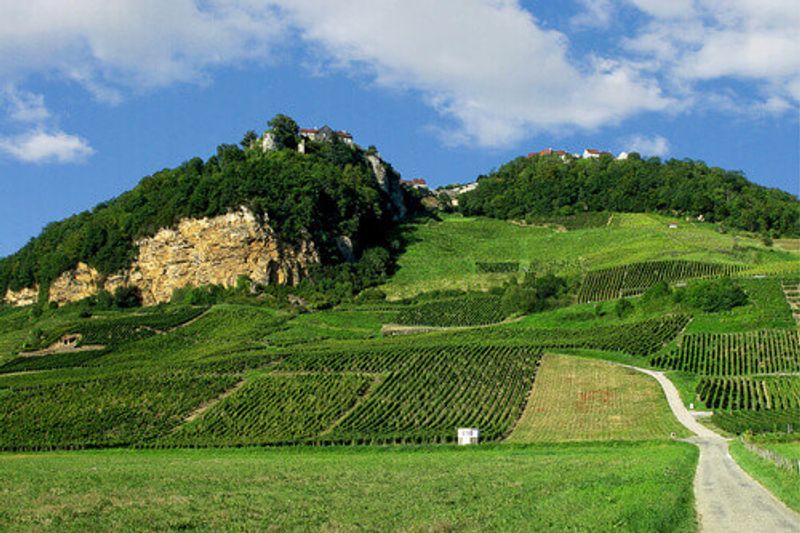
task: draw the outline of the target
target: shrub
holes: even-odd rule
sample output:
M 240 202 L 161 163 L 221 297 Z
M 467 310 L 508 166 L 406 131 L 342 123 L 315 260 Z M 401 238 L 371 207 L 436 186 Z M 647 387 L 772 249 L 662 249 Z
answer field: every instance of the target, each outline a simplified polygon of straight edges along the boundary
M 719 278 L 721 279 L 706 280 L 693 283 L 686 289 L 685 300 L 691 306 L 702 310 L 706 312 L 718 312 L 732 309 L 736 307 L 744 305 L 748 303 L 748 297 L 742 288 L 730 278 Z
M 633 304 L 629 301 L 625 299 L 621 299 L 617 301 L 614 309 L 616 314 L 618 318 L 623 318 L 631 314 L 634 308 Z
M 125 287 L 119 287 L 115 290 L 113 300 L 115 306 L 121 309 L 133 308 L 141 306 L 142 300 L 140 291 L 138 287 L 130 286 Z

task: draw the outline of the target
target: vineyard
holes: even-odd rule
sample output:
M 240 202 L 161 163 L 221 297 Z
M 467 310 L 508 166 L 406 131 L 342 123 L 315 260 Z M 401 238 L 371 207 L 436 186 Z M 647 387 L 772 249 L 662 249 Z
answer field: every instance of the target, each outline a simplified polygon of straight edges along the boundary
M 636 263 L 594 271 L 587 273 L 578 295 L 578 301 L 582 303 L 602 301 L 640 294 L 659 282 L 664 281 L 669 283 L 696 278 L 715 277 L 730 275 L 743 268 L 736 265 L 679 260 L 655 261 Z
M 361 375 L 341 374 L 276 375 L 267 374 L 252 379 L 241 389 L 212 408 L 194 423 L 187 424 L 164 441 L 172 445 L 230 446 L 276 444 L 302 441 L 319 435 L 345 414 L 368 389 L 373 378 Z
M 632 355 L 650 355 L 660 350 L 682 332 L 691 319 L 688 315 L 672 315 L 657 319 L 651 319 L 618 326 L 602 326 L 591 328 L 559 329 L 539 329 L 518 327 L 494 328 L 490 331 L 474 333 L 476 340 L 481 337 L 486 338 L 510 340 L 541 348 L 562 349 L 592 349 L 622 352 Z
M 234 384 L 237 378 L 229 376 L 201 376 L 185 374 L 139 374 L 130 373 L 90 380 L 15 388 L 0 397 L 0 446 L 1 450 L 84 448 L 128 445 L 152 439 L 167 432 L 177 425 L 188 412 L 201 403 L 217 396 Z
M 793 410 L 800 409 L 800 377 L 794 376 L 775 376 L 761 378 L 743 377 L 703 378 L 698 382 L 697 391 L 699 396 L 709 408 L 729 411 L 744 410 L 758 411 L 781 410 Z
M 715 413 L 712 418 L 715 425 L 730 433 L 739 434 L 749 431 L 753 433 L 797 433 L 800 429 L 800 409 L 780 410 L 757 411 L 739 410 L 730 412 L 722 411 Z
M 79 367 L 90 362 L 109 352 L 103 348 L 99 350 L 71 351 L 43 356 L 25 356 L 15 358 L 0 366 L 0 374 L 4 373 L 48 370 L 62 368 Z
M 409 306 L 399 312 L 396 319 L 397 323 L 403 325 L 412 325 L 442 327 L 473 326 L 485 325 L 500 322 L 505 318 L 499 296 L 488 294 L 470 294 L 462 297 L 438 300 Z
M 800 372 L 800 335 L 797 330 L 764 330 L 750 332 L 721 334 L 713 333 L 691 334 L 684 335 L 679 342 L 678 347 L 666 353 L 658 354 L 651 359 L 651 363 L 655 366 L 671 370 L 679 370 L 707 376 L 733 376 L 759 374 Z
M 455 427 L 480 427 L 482 440 L 495 440 L 504 436 L 523 411 L 526 398 L 535 376 L 540 354 L 526 348 L 512 347 L 451 347 L 421 353 L 418 360 L 388 375 L 362 403 L 334 429 L 330 437 L 332 441 L 365 443 L 388 442 L 450 442 L 456 439 Z
M 547 354 L 543 358 L 527 407 L 508 440 L 517 443 L 580 441 L 669 439 L 672 433 L 683 435 L 687 432 L 676 420 L 664 399 L 663 392 L 656 381 L 642 373 L 603 361 L 590 360 L 571 356 Z

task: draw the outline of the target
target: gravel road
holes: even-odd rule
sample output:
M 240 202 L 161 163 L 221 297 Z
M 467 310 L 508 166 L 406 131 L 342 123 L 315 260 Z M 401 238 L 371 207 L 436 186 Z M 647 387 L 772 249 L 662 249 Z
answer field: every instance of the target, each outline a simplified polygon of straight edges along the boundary
M 694 482 L 696 505 L 701 531 L 713 533 L 718 532 L 767 532 L 771 533 L 786 532 L 800 533 L 800 515 L 787 507 L 739 467 L 728 452 L 728 440 L 699 423 L 683 403 L 676 388 L 663 373 L 635 367 L 630 367 L 656 378 L 665 393 L 672 411 L 681 423 L 696 435 L 684 440 L 696 444 L 700 449 L 699 463 Z

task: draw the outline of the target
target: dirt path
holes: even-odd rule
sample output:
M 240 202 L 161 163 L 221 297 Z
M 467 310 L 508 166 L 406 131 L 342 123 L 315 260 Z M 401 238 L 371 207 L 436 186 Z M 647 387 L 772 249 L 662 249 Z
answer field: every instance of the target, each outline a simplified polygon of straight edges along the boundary
M 730 456 L 726 439 L 696 421 L 696 416 L 685 407 L 675 386 L 662 372 L 630 367 L 654 377 L 660 384 L 665 393 L 671 409 L 680 422 L 697 435 L 685 440 L 696 444 L 700 449 L 700 458 L 694 482 L 694 489 L 701 532 L 789 532 L 800 533 L 800 516 L 787 507 L 741 469 Z

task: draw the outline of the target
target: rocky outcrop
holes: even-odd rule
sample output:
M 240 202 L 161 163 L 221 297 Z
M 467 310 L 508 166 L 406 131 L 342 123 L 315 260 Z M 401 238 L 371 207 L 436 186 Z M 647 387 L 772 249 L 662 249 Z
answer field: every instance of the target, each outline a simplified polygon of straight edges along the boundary
M 307 275 L 310 266 L 319 262 L 319 256 L 310 240 L 293 246 L 282 243 L 268 224 L 259 224 L 252 212 L 243 208 L 238 211 L 212 218 L 184 219 L 174 228 L 163 228 L 153 236 L 137 241 L 138 257 L 128 270 L 103 278 L 93 267 L 82 263 L 58 277 L 50 286 L 49 299 L 60 304 L 76 301 L 92 295 L 102 289 L 112 292 L 123 285 L 139 287 L 145 306 L 169 301 L 174 290 L 189 285 L 219 284 L 229 287 L 234 286 L 239 276 L 243 275 L 258 283 L 296 284 Z M 38 287 L 6 293 L 6 301 L 14 305 L 34 304 L 38 296 Z
M 79 262 L 76 267 L 63 273 L 55 280 L 51 283 L 49 291 L 49 300 L 61 304 L 69 302 L 77 301 L 95 294 L 102 282 L 101 277 L 98 271 L 83 262 Z
M 296 284 L 307 274 L 310 265 L 319 261 L 319 257 L 309 240 L 298 246 L 283 245 L 268 225 L 259 225 L 253 213 L 244 208 L 236 212 L 212 218 L 182 220 L 175 229 L 162 229 L 155 236 L 138 241 L 139 254 L 126 279 L 108 280 L 113 283 L 134 285 L 140 288 L 146 305 L 168 301 L 174 289 L 189 285 L 219 284 L 230 287 L 235 285 L 237 278 L 242 274 L 259 283 Z
M 31 288 L 24 288 L 17 291 L 7 290 L 5 297 L 6 304 L 7 303 L 14 306 L 22 306 L 31 305 L 37 302 L 39 291 L 38 285 Z
M 402 189 L 400 183 L 399 177 L 395 172 L 388 168 L 385 162 L 376 154 L 369 154 L 365 156 L 371 166 L 376 179 L 381 189 L 389 196 L 394 220 L 400 220 L 404 218 L 407 212 Z

